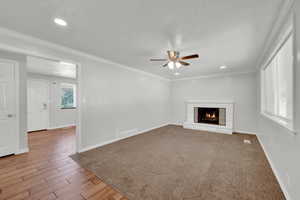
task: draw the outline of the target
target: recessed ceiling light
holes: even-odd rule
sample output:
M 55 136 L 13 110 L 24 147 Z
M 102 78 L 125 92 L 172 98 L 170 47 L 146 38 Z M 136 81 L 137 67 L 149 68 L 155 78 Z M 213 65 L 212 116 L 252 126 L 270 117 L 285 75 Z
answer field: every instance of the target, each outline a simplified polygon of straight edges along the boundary
M 226 69 L 228 67 L 226 66 L 220 66 L 220 69 Z
M 180 75 L 181 74 L 177 72 L 173 74 L 175 75 L 176 76 Z
M 60 18 L 55 18 L 54 21 L 57 25 L 63 26 L 67 26 L 68 25 L 66 21 Z

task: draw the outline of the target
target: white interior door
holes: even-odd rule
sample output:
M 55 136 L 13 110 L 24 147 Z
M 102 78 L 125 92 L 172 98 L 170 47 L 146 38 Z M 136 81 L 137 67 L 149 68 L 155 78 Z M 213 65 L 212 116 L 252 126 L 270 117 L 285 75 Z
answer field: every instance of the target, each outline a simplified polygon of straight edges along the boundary
M 17 149 L 18 141 L 17 129 L 18 131 L 17 119 L 16 110 L 17 112 L 16 103 L 16 75 L 15 77 L 16 66 L 14 62 L 3 60 L 0 59 L 0 157 L 11 154 L 16 153 Z
M 41 130 L 49 128 L 49 83 L 45 81 L 41 80 L 28 80 L 27 87 L 27 96 L 28 100 L 27 101 L 28 105 L 27 109 L 28 113 L 28 131 L 34 131 Z

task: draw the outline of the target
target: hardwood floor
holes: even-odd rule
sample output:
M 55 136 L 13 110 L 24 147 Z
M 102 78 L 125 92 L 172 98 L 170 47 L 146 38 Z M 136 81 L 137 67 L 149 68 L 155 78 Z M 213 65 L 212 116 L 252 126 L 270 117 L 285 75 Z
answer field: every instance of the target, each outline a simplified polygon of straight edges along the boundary
M 82 168 L 72 160 L 69 156 L 75 152 L 75 128 L 67 128 L 61 129 L 29 133 L 29 141 L 30 153 L 0 158 L 0 200 L 51 200 L 55 199 L 60 200 L 81 200 L 85 199 L 92 200 L 127 200 L 126 198 L 97 178 L 93 173 Z

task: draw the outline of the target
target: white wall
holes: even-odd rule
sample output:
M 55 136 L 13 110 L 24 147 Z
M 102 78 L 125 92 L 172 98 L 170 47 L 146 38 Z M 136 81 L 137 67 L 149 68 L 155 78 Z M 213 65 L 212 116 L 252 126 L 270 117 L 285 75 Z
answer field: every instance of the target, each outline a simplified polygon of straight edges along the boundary
M 295 127 L 298 134 L 299 136 L 300 132 L 300 88 L 300 1 L 296 1 L 298 2 L 295 2 L 295 11 L 293 12 L 297 13 L 295 19 L 294 24 L 295 30 L 296 28 L 295 35 L 295 44 L 296 48 L 295 57 L 295 84 L 296 86 L 294 90 L 295 92 L 295 102 L 297 102 L 294 108 L 295 108 L 295 119 L 296 125 Z M 300 147 L 300 143 L 298 143 L 298 147 Z M 299 137 L 298 140 L 299 142 Z
M 83 68 L 82 77 L 83 82 L 82 87 L 83 113 L 82 117 L 83 133 L 86 134 L 83 138 L 83 146 L 91 146 L 97 141 L 108 141 L 119 137 L 123 133 L 131 130 L 134 132 L 144 130 L 164 124 L 168 123 L 169 111 L 169 101 L 170 95 L 169 82 L 143 73 L 138 73 L 117 67 L 110 64 L 95 62 L 84 63 L 88 67 Z
M 82 109 L 81 124 L 81 144 L 78 145 L 80 149 L 86 148 L 118 138 L 119 133 L 130 130 L 135 131 L 140 131 L 155 127 L 160 126 L 169 122 L 169 110 L 170 94 L 169 81 L 160 77 L 144 72 L 136 70 L 90 55 L 23 35 L 4 29 L 0 29 L 0 48 L 7 49 L 28 55 L 33 55 L 72 62 L 80 64 L 82 73 L 79 77 L 79 83 L 82 93 L 80 99 L 80 109 Z
M 297 31 L 295 34 L 296 36 L 296 41 L 297 53 L 295 53 L 295 93 L 295 105 L 294 109 L 296 117 L 295 122 L 297 134 L 295 136 L 292 132 L 273 121 L 259 114 L 258 123 L 258 136 L 260 141 L 264 148 L 265 152 L 268 156 L 269 160 L 276 175 L 288 200 L 296 200 L 300 199 L 300 160 L 299 156 L 300 150 L 300 80 L 300 41 L 300 15 L 299 17 L 300 9 L 299 1 L 296 3 L 298 7 L 296 11 L 297 15 L 297 20 L 295 23 Z M 288 27 L 289 21 L 291 18 L 279 18 L 278 21 L 279 26 L 279 31 L 275 29 L 273 31 L 276 35 L 268 47 L 265 57 L 266 59 L 274 49 L 281 37 Z M 258 103 L 260 101 L 260 84 L 258 84 Z M 260 77 L 258 76 L 258 83 L 260 82 Z M 296 57 L 298 52 L 298 58 Z M 280 21 L 284 19 L 283 22 Z
M 227 101 L 231 101 L 235 103 L 234 122 L 234 131 L 246 132 L 251 133 L 256 133 L 257 129 L 257 112 L 256 73 L 249 73 L 245 74 L 239 74 L 228 76 L 222 76 L 207 78 L 203 78 L 188 80 L 183 80 L 173 81 L 171 85 L 171 101 L 172 99 L 171 120 L 173 124 L 182 124 L 185 120 L 185 101 L 190 100 L 196 100 Z
M 34 79 L 43 80 L 47 82 L 48 82 L 50 90 L 49 93 L 50 98 L 49 103 L 50 101 L 49 110 L 49 128 L 56 128 L 68 126 L 77 124 L 76 123 L 76 109 L 61 109 L 61 89 L 60 87 L 61 83 L 66 83 L 77 84 L 77 81 L 73 79 L 65 78 L 60 77 L 43 75 L 32 73 L 28 73 L 27 76 L 28 79 Z

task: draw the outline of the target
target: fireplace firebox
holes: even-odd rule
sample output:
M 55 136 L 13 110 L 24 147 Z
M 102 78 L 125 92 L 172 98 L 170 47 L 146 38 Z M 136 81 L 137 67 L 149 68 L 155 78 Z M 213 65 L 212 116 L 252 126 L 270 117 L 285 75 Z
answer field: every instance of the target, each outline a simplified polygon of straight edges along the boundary
M 225 126 L 226 124 L 226 109 L 224 108 L 217 108 L 199 107 L 195 107 L 194 110 L 194 118 L 195 116 L 194 122 L 197 123 L 203 123 L 208 124 Z

